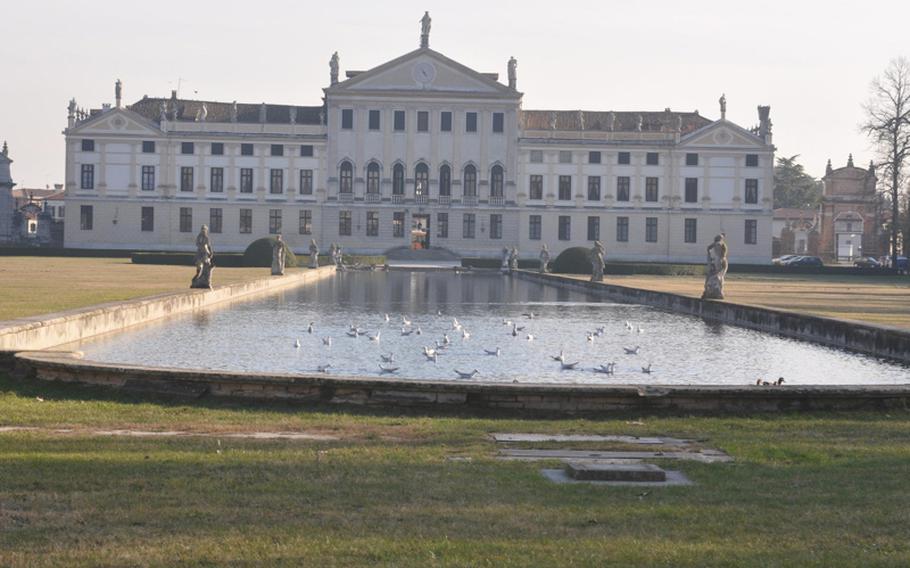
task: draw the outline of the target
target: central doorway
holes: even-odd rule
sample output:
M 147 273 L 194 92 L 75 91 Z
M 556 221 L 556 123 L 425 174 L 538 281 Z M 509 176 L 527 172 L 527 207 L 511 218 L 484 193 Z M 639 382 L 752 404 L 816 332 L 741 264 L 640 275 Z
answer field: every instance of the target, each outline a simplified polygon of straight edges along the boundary
M 412 216 L 411 239 L 411 250 L 424 250 L 430 247 L 430 215 L 415 214 Z

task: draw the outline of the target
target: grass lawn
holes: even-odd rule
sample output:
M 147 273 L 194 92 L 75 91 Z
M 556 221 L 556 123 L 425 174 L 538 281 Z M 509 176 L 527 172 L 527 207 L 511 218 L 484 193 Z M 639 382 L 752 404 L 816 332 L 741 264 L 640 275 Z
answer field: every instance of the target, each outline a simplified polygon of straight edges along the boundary
M 10 257 L 0 257 L 0 320 L 54 312 L 108 302 L 125 300 L 167 292 L 188 289 L 195 271 L 193 267 L 180 266 L 134 265 L 129 259 L 117 258 Z M 265 268 L 219 268 L 213 272 L 213 282 L 215 286 L 268 276 L 269 270 Z
M 185 404 L 68 385 L 22 383 L 0 376 L 0 425 L 75 428 L 74 433 L 60 435 L 45 431 L 0 433 L 0 566 L 282 566 L 907 566 L 910 562 L 910 493 L 906 489 L 910 448 L 910 413 L 872 414 L 858 413 L 720 417 L 621 416 L 594 420 L 546 420 L 407 414 L 222 403 Z M 651 488 L 550 484 L 538 471 L 549 464 L 495 461 L 495 445 L 486 435 L 495 431 L 615 433 L 696 438 L 735 456 L 735 464 L 663 463 L 684 472 L 698 484 L 691 487 Z M 337 435 L 338 441 L 256 441 L 213 437 L 141 438 L 94 436 L 80 431 L 89 427 L 210 432 L 299 431 Z

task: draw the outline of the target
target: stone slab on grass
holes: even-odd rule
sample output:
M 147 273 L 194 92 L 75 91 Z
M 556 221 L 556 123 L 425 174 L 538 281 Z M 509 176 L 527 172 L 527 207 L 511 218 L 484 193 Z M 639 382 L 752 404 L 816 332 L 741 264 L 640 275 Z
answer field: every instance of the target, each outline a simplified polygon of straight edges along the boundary
M 692 444 L 691 440 L 666 437 L 644 437 L 617 435 L 594 435 L 580 434 L 558 435 L 527 433 L 494 433 L 490 436 L 497 442 L 503 443 L 510 442 L 528 442 L 532 443 L 545 442 L 612 442 L 647 445 L 664 445 L 669 446 Z
M 673 470 L 666 470 L 666 480 L 662 482 L 611 481 L 581 480 L 574 479 L 567 473 L 565 469 L 544 469 L 540 471 L 544 477 L 555 483 L 564 484 L 586 484 L 610 486 L 651 487 L 686 486 L 695 485 L 682 472 Z
M 673 452 L 637 451 L 603 451 L 532 449 L 501 449 L 499 453 L 499 459 L 532 461 L 549 459 L 570 460 L 626 460 L 665 459 L 688 460 L 709 463 L 730 462 L 734 459 L 725 453 L 718 450 L 704 450 L 696 452 L 681 451 Z
M 666 482 L 666 472 L 661 468 L 653 464 L 641 463 L 609 464 L 590 462 L 569 462 L 566 466 L 566 473 L 575 480 L 600 481 L 659 482 Z

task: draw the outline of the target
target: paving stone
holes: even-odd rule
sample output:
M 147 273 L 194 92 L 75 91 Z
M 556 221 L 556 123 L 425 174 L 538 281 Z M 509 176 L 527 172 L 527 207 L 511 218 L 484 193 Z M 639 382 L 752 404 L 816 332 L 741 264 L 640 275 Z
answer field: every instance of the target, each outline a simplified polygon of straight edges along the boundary
M 587 435 L 583 434 L 557 435 L 526 433 L 494 433 L 490 435 L 496 442 L 616 442 L 632 444 L 653 445 L 683 445 L 692 444 L 691 440 L 663 437 L 642 437 L 618 435 Z
M 610 464 L 591 462 L 569 462 L 566 466 L 566 471 L 569 476 L 577 480 L 648 482 L 666 482 L 666 472 L 656 465 L 643 463 Z
M 666 470 L 666 480 L 662 482 L 609 481 L 585 480 L 580 480 L 574 479 L 568 475 L 565 469 L 545 469 L 541 471 L 542 475 L 554 483 L 565 484 L 574 484 L 578 483 L 594 485 L 613 486 L 633 486 L 654 488 L 672 486 L 684 486 L 693 485 L 693 482 L 686 477 L 682 472 L 673 470 Z
M 551 459 L 570 460 L 628 460 L 661 459 L 689 460 L 705 463 L 730 462 L 734 460 L 730 456 L 718 450 L 709 450 L 697 452 L 685 451 L 666 452 L 644 451 L 596 451 L 574 450 L 524 449 L 503 449 L 498 452 L 501 459 L 534 461 Z

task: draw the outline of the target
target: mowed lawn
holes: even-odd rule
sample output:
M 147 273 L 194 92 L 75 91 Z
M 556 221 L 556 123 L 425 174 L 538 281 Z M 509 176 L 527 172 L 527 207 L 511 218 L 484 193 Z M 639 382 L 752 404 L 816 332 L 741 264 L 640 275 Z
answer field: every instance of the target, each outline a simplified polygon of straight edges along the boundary
M 0 321 L 72 309 L 107 302 L 125 300 L 162 293 L 188 289 L 195 271 L 194 267 L 132 264 L 129 258 L 0 257 Z M 215 286 L 269 276 L 269 270 L 265 268 L 215 268 L 212 280 Z
M 910 492 L 906 491 L 910 460 L 910 413 L 904 410 L 889 413 L 799 414 L 723 417 L 610 416 L 597 419 L 532 420 L 509 417 L 436 416 L 274 405 L 254 406 L 214 402 L 186 404 L 69 385 L 35 384 L 0 377 L 0 425 L 35 426 L 43 430 L 0 433 L 0 566 L 561 566 L 910 566 Z M 552 484 L 539 471 L 559 464 L 495 460 L 496 446 L 489 432 L 520 432 L 664 435 L 698 439 L 702 445 L 728 451 L 735 463 L 656 462 L 682 471 L 697 484 L 689 487 L 650 488 Z M 228 432 L 293 431 L 335 435 L 335 441 L 276 441 L 227 438 Z M 129 438 L 90 433 L 99 428 L 196 431 L 215 435 L 194 437 Z M 71 427 L 73 432 L 59 435 L 48 428 Z

